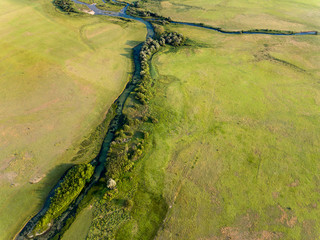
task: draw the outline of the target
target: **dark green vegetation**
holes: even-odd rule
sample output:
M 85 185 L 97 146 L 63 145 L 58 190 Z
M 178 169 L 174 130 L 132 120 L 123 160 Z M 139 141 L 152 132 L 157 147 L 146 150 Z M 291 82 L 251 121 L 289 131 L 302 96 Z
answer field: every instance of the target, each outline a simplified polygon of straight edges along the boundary
M 161 35 L 158 40 L 153 40 L 149 38 L 144 44 L 140 53 L 141 66 L 141 70 L 140 75 L 141 80 L 136 89 L 135 90 L 135 97 L 141 104 L 146 104 L 151 96 L 151 94 L 149 90 L 152 83 L 150 74 L 149 61 L 153 54 L 159 50 L 161 46 L 165 46 L 167 44 L 175 46 L 180 46 L 184 41 L 183 36 L 177 33 L 165 33 Z
M 54 192 L 54 194 L 51 198 L 49 207 L 44 216 L 40 220 L 33 231 L 36 235 L 46 230 L 51 222 L 67 209 L 71 202 L 74 201 L 84 187 L 87 182 L 89 181 L 92 176 L 94 171 L 94 167 L 90 164 L 81 164 L 73 167 L 68 171 L 66 175 L 62 180 L 62 181 Z
M 66 13 L 74 12 L 78 12 L 75 7 L 75 5 L 73 1 L 71 0 L 54 0 L 53 3 L 63 11 L 68 12 Z
M 127 13 L 132 16 L 144 18 L 148 19 L 149 18 L 153 19 L 155 18 L 159 20 L 160 19 L 164 21 L 169 21 L 172 19 L 169 17 L 164 17 L 154 12 L 143 9 L 145 8 L 140 8 L 139 6 L 139 2 L 135 2 L 135 3 L 130 5 L 127 10 Z

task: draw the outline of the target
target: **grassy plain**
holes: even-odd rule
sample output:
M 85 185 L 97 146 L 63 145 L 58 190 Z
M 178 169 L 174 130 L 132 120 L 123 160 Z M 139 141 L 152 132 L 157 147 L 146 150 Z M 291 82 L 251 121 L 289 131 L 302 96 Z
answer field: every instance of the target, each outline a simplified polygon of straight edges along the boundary
M 85 240 L 89 230 L 89 228 L 91 224 L 93 214 L 92 211 L 93 211 L 91 206 L 86 207 L 88 208 L 83 209 L 71 226 L 66 232 L 63 236 L 63 240 L 75 240 L 73 239 L 81 240 Z
M 315 36 L 300 37 L 251 35 L 225 35 L 213 32 L 180 26 L 171 28 L 189 37 L 191 45 L 177 49 L 168 48 L 155 56 L 152 63 L 156 69 L 152 71 L 158 80 L 155 86 L 156 96 L 151 103 L 151 112 L 160 121 L 155 125 L 154 134 L 144 157 L 127 179 L 139 179 L 130 185 L 136 189 L 130 220 L 123 224 L 117 234 L 115 239 L 149 239 L 155 236 L 160 239 L 318 239 L 320 232 L 319 184 L 320 110 L 320 93 L 319 38 Z
M 316 0 L 295 0 L 291 1 L 281 0 L 257 1 L 247 0 L 232 0 L 228 1 L 214 0 L 175 0 L 161 1 L 150 0 L 142 2 L 143 6 L 164 16 L 170 17 L 174 20 L 180 21 L 199 22 L 205 23 L 213 26 L 220 27 L 230 30 L 243 30 L 259 28 L 263 28 L 283 30 L 293 30 L 297 31 L 306 30 L 319 30 L 320 21 L 319 17 L 320 11 L 320 3 Z
M 12 238 L 27 220 L 31 216 L 39 210 L 50 189 L 61 175 L 66 170 L 79 149 L 80 144 L 95 128 L 102 120 L 107 110 L 124 87 L 132 69 L 131 48 L 145 39 L 146 32 L 142 24 L 134 22 L 125 22 L 108 17 L 85 15 L 66 15 L 56 10 L 50 1 L 42 0 L 31 1 L 3 0 L 0 4 L 0 69 L 1 75 L 0 104 L 0 239 L 6 240 Z M 71 163 L 77 163 L 90 160 L 93 154 L 87 154 Z

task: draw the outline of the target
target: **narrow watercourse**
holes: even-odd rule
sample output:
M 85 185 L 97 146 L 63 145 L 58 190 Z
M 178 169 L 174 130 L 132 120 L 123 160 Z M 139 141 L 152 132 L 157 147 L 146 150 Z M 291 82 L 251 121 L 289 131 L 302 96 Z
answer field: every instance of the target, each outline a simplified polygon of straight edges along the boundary
M 34 239 L 44 240 L 45 239 L 49 239 L 56 235 L 64 226 L 69 217 L 70 217 L 76 213 L 77 208 L 90 189 L 97 183 L 102 176 L 105 167 L 105 163 L 110 145 L 114 137 L 115 132 L 122 126 L 122 112 L 125 102 L 137 84 L 140 77 L 140 68 L 141 70 L 139 56 L 143 43 L 141 43 L 133 48 L 133 53 L 134 71 L 132 79 L 126 86 L 124 90 L 116 100 L 112 106 L 108 113 L 114 117 L 110 122 L 107 133 L 105 137 L 99 153 L 97 157 L 90 162 L 95 168 L 94 174 L 90 182 L 86 185 L 77 198 L 63 214 L 59 218 L 55 220 L 52 226 L 44 233 L 38 236 L 32 236 L 30 233 L 37 223 L 49 208 L 50 203 L 50 199 L 53 195 L 55 190 L 59 185 L 66 174 L 63 175 L 55 186 L 50 192 L 42 209 L 31 219 L 28 222 L 16 237 L 17 240 Z M 139 21 L 145 24 L 147 31 L 146 38 L 153 38 L 155 34 L 151 23 L 139 18 L 125 14 L 129 4 L 128 4 L 119 12 L 102 11 L 95 6 L 74 0 L 72 0 L 76 3 L 88 6 L 97 15 L 102 15 L 127 18 Z
M 90 182 L 86 185 L 77 198 L 61 216 L 55 220 L 52 226 L 44 233 L 38 236 L 30 236 L 30 233 L 36 224 L 38 222 L 48 209 L 50 204 L 50 199 L 53 195 L 55 190 L 60 184 L 66 173 L 61 177 L 59 181 L 49 194 L 42 209 L 30 220 L 28 222 L 16 237 L 17 240 L 28 239 L 49 239 L 55 236 L 65 225 L 68 219 L 76 214 L 77 207 L 88 192 L 100 179 L 105 169 L 105 163 L 110 146 L 111 143 L 114 138 L 115 133 L 123 124 L 123 117 L 122 110 L 127 99 L 138 83 L 140 78 L 140 71 L 141 69 L 139 56 L 143 43 L 141 43 L 133 48 L 134 73 L 131 81 L 129 82 L 124 90 L 114 103 L 108 114 L 110 114 L 112 119 L 110 122 L 107 133 L 105 137 L 99 153 L 97 157 L 90 162 L 95 168 L 94 174 Z M 126 14 L 127 10 L 130 5 L 127 2 L 123 9 L 118 12 L 106 11 L 97 8 L 95 4 L 89 4 L 81 2 L 77 0 L 71 0 L 75 3 L 85 5 L 97 15 L 102 15 L 125 18 L 142 22 L 146 27 L 147 31 L 146 38 L 153 38 L 155 34 L 152 24 L 148 21 L 141 18 L 136 17 Z M 171 23 L 185 25 L 213 30 L 225 34 L 255 34 L 278 35 L 317 35 L 317 31 L 313 31 L 292 33 L 284 33 L 245 31 L 228 31 L 200 24 L 194 23 L 170 21 Z M 119 2 L 112 0 L 117 3 L 124 4 L 124 3 Z

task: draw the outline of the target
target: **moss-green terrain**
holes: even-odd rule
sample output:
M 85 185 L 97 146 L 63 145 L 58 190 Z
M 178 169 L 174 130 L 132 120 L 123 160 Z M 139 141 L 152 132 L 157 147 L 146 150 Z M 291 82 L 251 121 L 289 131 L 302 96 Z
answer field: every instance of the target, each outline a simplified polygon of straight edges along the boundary
M 123 89 L 132 71 L 131 48 L 145 39 L 146 32 L 142 24 L 134 22 L 124 22 L 113 18 L 84 15 L 67 15 L 56 10 L 50 1 L 41 0 L 33 1 L 4 0 L 0 2 L 0 70 L 1 74 L 0 103 L 0 210 L 0 239 L 6 240 L 12 238 L 29 218 L 39 210 L 52 187 L 71 163 L 78 163 L 91 160 L 95 155 L 89 151 L 82 155 L 78 152 L 82 142 L 94 132 L 96 127 L 101 123 L 107 110 Z M 100 139 L 89 140 L 91 145 L 100 145 Z
M 319 88 L 318 39 L 313 37 L 278 36 L 224 35 L 215 32 L 187 27 L 170 26 L 166 28 L 182 33 L 189 39 L 183 48 L 166 47 L 153 57 L 151 71 L 155 81 L 154 89 L 155 95 L 149 103 L 149 114 L 159 121 L 153 124 L 147 121 L 141 129 L 151 132 L 144 149 L 144 155 L 135 165 L 134 169 L 119 179 L 118 186 L 119 194 L 109 203 L 97 203 L 92 224 L 86 236 L 90 239 L 114 232 L 114 239 L 294 239 L 317 239 L 320 233 L 319 222 L 318 160 L 319 152 Z M 137 116 L 134 99 L 126 103 L 125 113 L 132 117 Z M 133 202 L 132 209 L 126 210 L 124 202 L 130 198 Z
M 102 178 L 89 192 L 80 205 L 75 220 L 63 235 L 63 239 L 191 239 L 248 239 L 319 239 L 320 231 L 319 185 L 320 113 L 320 38 L 316 36 L 229 35 L 196 27 L 168 24 L 163 27 L 168 31 L 182 33 L 188 40 L 180 47 L 166 46 L 156 53 L 149 63 L 152 80 L 139 90 L 146 98 L 137 97 L 137 89 L 128 99 L 124 107 L 125 125 L 117 132 L 110 156 L 125 161 L 121 169 L 113 163 L 118 172 L 113 175 L 117 183 L 117 190 L 106 190 L 108 176 Z M 48 193 L 70 164 L 88 162 L 96 155 L 106 128 L 103 124 L 98 127 L 113 102 L 123 89 L 132 72 L 132 48 L 145 39 L 146 31 L 141 23 L 102 16 L 92 16 L 82 13 L 69 15 L 61 12 L 46 0 L 5 0 L 0 3 L 0 59 L 1 84 L 0 95 L 0 239 L 11 239 L 41 206 Z M 202 23 L 230 30 L 265 29 L 297 31 L 319 30 L 319 2 L 312 0 L 254 2 L 242 1 L 181 0 L 158 1 L 139 1 L 138 6 L 174 20 Z M 88 10 L 77 5 L 78 10 Z
M 154 57 L 153 63 L 158 72 L 156 89 L 157 95 L 150 105 L 159 122 L 155 126 L 153 139 L 140 172 L 141 188 L 135 198 L 136 211 L 150 217 L 150 205 L 146 204 L 148 196 L 161 196 L 169 207 L 155 239 L 317 239 L 320 234 L 319 217 L 319 144 L 319 65 L 318 61 L 319 39 L 310 37 L 228 36 L 201 30 L 180 27 L 173 29 L 193 40 L 191 45 L 178 50 L 168 49 Z M 149 217 L 143 222 L 140 216 L 133 210 L 133 222 L 123 227 L 120 233 L 129 232 L 133 239 L 142 239 L 133 234 L 135 228 L 140 229 L 150 222 Z

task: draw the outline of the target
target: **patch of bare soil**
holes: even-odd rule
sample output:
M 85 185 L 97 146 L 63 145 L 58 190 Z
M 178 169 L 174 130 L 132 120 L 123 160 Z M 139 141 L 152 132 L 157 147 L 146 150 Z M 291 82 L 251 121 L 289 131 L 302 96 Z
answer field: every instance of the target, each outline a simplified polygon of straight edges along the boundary
M 41 181 L 45 176 L 45 174 L 42 174 L 42 175 L 34 177 L 29 180 L 29 183 L 34 184 L 35 184 Z
M 221 228 L 221 235 L 205 239 L 208 240 L 272 240 L 281 239 L 282 237 L 282 233 L 273 232 L 265 230 L 256 231 L 256 227 L 257 223 L 259 220 L 259 215 L 255 213 L 248 213 L 245 215 L 241 216 L 236 219 L 234 226 L 228 226 Z
M 281 216 L 279 220 L 278 221 L 282 222 L 280 223 L 286 226 L 291 228 L 295 226 L 297 222 L 297 218 L 296 216 L 292 216 L 294 215 L 288 212 L 291 210 L 285 210 L 285 209 L 278 205 L 278 207 L 281 212 Z

